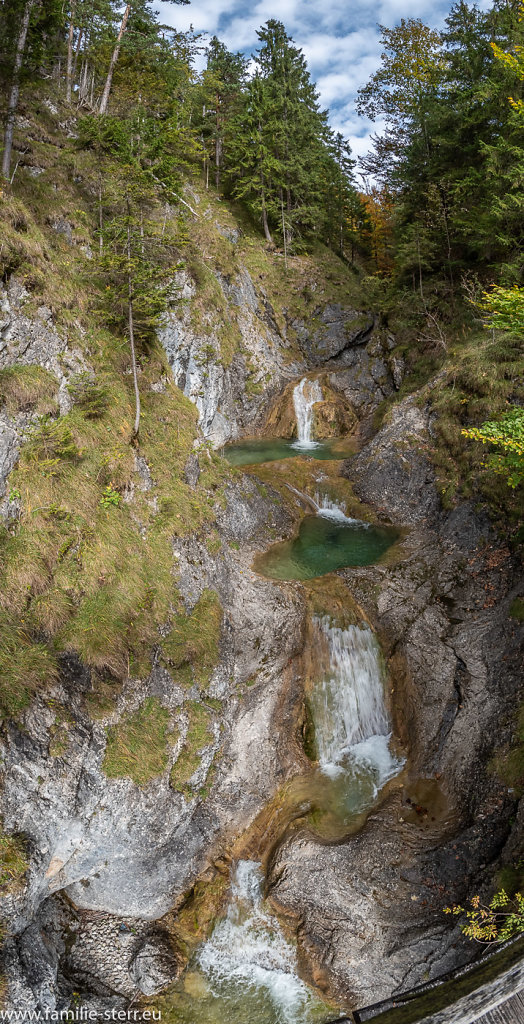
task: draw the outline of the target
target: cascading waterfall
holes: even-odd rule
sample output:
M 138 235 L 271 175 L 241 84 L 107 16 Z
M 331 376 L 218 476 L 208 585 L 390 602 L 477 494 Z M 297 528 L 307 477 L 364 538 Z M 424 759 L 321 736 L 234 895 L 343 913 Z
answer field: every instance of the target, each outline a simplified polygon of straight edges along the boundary
M 297 424 L 298 439 L 293 446 L 299 449 L 310 449 L 317 446 L 317 442 L 312 440 L 311 435 L 313 424 L 313 407 L 315 403 L 322 401 L 323 397 L 318 380 L 309 380 L 305 376 L 293 390 L 293 400 Z
M 345 503 L 338 503 L 334 501 L 326 495 L 320 495 L 319 492 L 315 492 L 314 503 L 317 509 L 317 514 L 323 517 L 348 524 L 353 524 L 358 526 L 367 528 L 370 524 L 358 519 L 347 516 Z
M 202 946 L 198 958 L 199 966 L 217 996 L 226 997 L 232 986 L 238 987 L 242 993 L 258 991 L 260 1001 L 270 1000 L 271 1008 L 271 1019 L 279 1024 L 304 1024 L 318 1020 L 320 1010 L 322 1019 L 326 1020 L 326 1008 L 298 976 L 296 950 L 284 937 L 275 918 L 264 909 L 262 895 L 262 870 L 260 864 L 242 859 L 237 864 L 232 876 L 232 892 L 226 918 L 217 924 L 209 940 Z M 260 1006 L 260 1020 L 270 1019 Z
M 334 520 L 338 522 L 361 527 L 367 528 L 371 525 L 363 521 L 347 516 L 345 503 L 338 503 L 329 498 L 327 495 L 319 495 L 318 490 L 315 494 L 314 498 L 296 488 L 287 482 L 286 487 L 306 504 L 318 515 L 324 518 Z
M 403 762 L 393 756 L 389 748 L 391 726 L 384 699 L 384 673 L 379 646 L 373 631 L 367 626 L 342 628 L 332 625 L 328 616 L 314 618 L 314 624 L 321 634 L 327 649 L 327 660 L 321 681 L 314 689 L 311 702 L 320 767 L 326 775 L 337 776 L 345 770 L 370 771 L 375 795 L 385 782 L 399 771 Z

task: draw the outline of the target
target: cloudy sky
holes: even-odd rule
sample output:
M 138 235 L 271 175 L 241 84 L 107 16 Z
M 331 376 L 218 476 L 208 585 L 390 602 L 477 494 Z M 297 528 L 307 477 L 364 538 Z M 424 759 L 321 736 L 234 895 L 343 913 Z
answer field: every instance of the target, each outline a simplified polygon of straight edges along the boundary
M 453 0 L 378 0 L 372 3 L 365 0 L 235 0 L 192 0 L 191 5 L 182 7 L 164 3 L 159 4 L 161 20 L 185 31 L 192 25 L 196 31 L 215 34 L 232 50 L 251 54 L 257 46 L 256 30 L 271 17 L 283 21 L 288 32 L 305 53 L 312 77 L 317 85 L 323 107 L 329 108 L 332 126 L 349 139 L 355 157 L 364 154 L 369 147 L 369 133 L 378 127 L 357 116 L 354 106 L 356 92 L 368 79 L 380 63 L 379 23 L 391 28 L 402 18 L 418 17 L 433 27 L 441 28 Z M 490 6 L 490 0 L 480 0 L 479 6 L 485 10 Z

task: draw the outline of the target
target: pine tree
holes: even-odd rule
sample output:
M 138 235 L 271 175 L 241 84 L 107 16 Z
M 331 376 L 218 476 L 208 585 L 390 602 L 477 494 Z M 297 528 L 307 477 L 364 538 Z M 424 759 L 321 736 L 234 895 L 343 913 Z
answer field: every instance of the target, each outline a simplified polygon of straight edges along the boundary
M 207 67 L 202 77 L 201 97 L 202 119 L 202 139 L 205 151 L 205 167 L 207 184 L 210 162 L 214 165 L 215 188 L 220 189 L 223 165 L 228 159 L 226 150 L 229 135 L 234 119 L 238 116 L 243 102 L 242 93 L 246 82 L 248 61 L 242 54 L 229 52 L 223 43 L 213 36 L 207 49 Z

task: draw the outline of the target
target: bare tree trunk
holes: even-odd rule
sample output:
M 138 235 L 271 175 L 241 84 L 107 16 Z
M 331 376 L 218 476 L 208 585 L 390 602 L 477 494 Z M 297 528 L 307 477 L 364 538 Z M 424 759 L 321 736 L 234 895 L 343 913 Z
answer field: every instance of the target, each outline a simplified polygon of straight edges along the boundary
M 221 158 L 222 148 L 222 140 L 217 137 L 215 144 L 215 182 L 217 190 L 219 189 L 220 185 Z
M 83 103 L 85 99 L 87 90 L 87 61 L 83 59 L 81 64 L 79 78 L 78 100 L 79 104 Z
M 80 27 L 75 51 L 73 66 L 73 76 L 75 79 L 78 63 L 78 59 L 80 50 L 84 35 L 84 29 Z
M 99 202 L 99 251 L 101 256 L 103 249 L 103 218 L 102 195 L 102 178 L 100 174 L 99 176 L 98 200 Z
M 144 236 L 143 213 L 142 206 L 140 209 L 140 227 L 141 249 L 141 253 L 143 257 L 145 255 Z
M 423 290 L 423 283 L 422 268 L 420 248 L 420 242 L 419 233 L 417 227 L 417 254 L 418 258 L 419 280 L 420 293 L 422 301 L 426 308 L 425 298 Z
M 284 213 L 283 195 L 282 190 L 280 190 L 281 206 L 282 227 L 283 233 L 284 255 L 285 263 L 285 267 L 287 271 L 287 250 L 286 231 Z
M 216 131 L 215 140 L 215 184 L 218 191 L 220 184 L 220 175 L 222 151 L 222 140 L 220 136 L 220 116 L 219 114 L 220 98 L 218 94 L 216 96 L 216 114 L 215 133 Z
M 135 399 L 135 416 L 133 437 L 138 437 L 140 419 L 140 397 L 138 383 L 136 357 L 134 337 L 133 302 L 133 294 L 131 270 L 131 248 L 129 218 L 130 214 L 129 202 L 128 205 L 127 247 L 128 268 L 127 270 L 128 288 L 128 314 L 129 336 Z
M 267 218 L 267 214 L 265 200 L 265 195 L 263 190 L 262 193 L 262 221 L 264 233 L 266 240 L 269 244 L 273 245 L 273 240 L 270 232 Z
M 71 4 L 70 19 L 68 38 L 67 60 L 66 71 L 66 102 L 71 103 L 72 81 L 73 53 L 74 24 L 75 8 L 76 6 L 74 0 Z
M 5 132 L 4 137 L 4 148 L 2 164 L 2 174 L 5 179 L 10 180 L 10 168 L 15 119 L 18 106 L 20 87 L 20 74 L 26 42 L 31 13 L 37 0 L 27 0 L 25 8 L 17 44 L 12 76 L 12 84 L 8 102 Z
M 270 232 L 267 218 L 267 214 L 265 198 L 265 184 L 263 171 L 261 173 L 261 187 L 260 191 L 262 207 L 262 222 L 264 233 L 266 240 L 269 244 L 273 245 L 272 237 Z
M 114 70 L 117 62 L 121 46 L 122 39 L 126 29 L 131 8 L 131 4 L 127 4 L 124 13 L 114 50 L 112 55 L 106 80 L 99 108 L 99 114 L 106 114 Z

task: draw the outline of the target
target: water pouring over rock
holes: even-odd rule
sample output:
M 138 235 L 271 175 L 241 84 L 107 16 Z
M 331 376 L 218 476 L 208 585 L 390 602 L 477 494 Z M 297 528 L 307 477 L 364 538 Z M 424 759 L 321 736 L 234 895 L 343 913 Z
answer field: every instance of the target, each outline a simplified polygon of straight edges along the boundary
M 256 1002 L 245 1017 L 247 1002 L 243 1003 L 242 1021 L 255 1020 L 257 1024 L 312 1024 L 332 1017 L 326 1007 L 299 977 L 296 949 L 284 936 L 276 919 L 264 906 L 262 892 L 263 876 L 261 865 L 253 861 L 239 860 L 232 874 L 231 896 L 226 917 L 217 924 L 209 940 L 202 946 L 198 958 L 199 966 L 220 1003 L 224 1016 L 232 1024 L 237 1024 L 233 992 L 236 988 L 245 1001 L 248 992 Z
M 384 672 L 378 643 L 372 630 L 366 626 L 351 626 L 343 628 L 333 625 L 328 617 L 316 617 L 314 621 L 327 647 L 327 663 L 324 667 L 322 682 L 315 687 L 312 699 L 312 710 L 315 726 L 315 735 L 320 766 L 327 775 L 335 776 L 346 769 L 370 772 L 374 788 L 377 792 L 385 782 L 399 771 L 403 763 L 393 756 L 389 748 L 391 725 L 384 698 Z
M 293 390 L 293 400 L 297 423 L 297 430 L 298 438 L 293 447 L 300 449 L 310 449 L 316 447 L 317 443 L 311 439 L 313 424 L 313 406 L 324 399 L 318 380 L 308 380 L 305 376 Z

